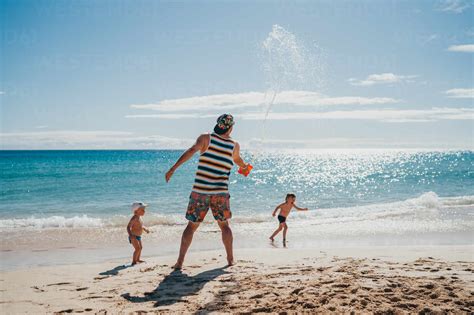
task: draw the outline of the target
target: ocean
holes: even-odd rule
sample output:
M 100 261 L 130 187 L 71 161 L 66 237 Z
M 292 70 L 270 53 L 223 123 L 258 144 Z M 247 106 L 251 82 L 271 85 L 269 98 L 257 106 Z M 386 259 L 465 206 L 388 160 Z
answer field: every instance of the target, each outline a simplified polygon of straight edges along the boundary
M 286 194 L 293 191 L 297 196 L 297 205 L 311 209 L 306 212 L 293 212 L 288 219 L 290 245 L 295 246 L 332 246 L 336 244 L 473 244 L 474 218 L 474 151 L 382 150 L 359 150 L 299 150 L 244 152 L 244 156 L 255 168 L 248 177 L 240 176 L 234 166 L 230 187 L 233 228 L 236 246 L 253 247 L 266 243 L 268 237 L 278 224 L 271 214 L 276 205 L 283 202 Z M 197 156 L 178 170 L 168 184 L 164 179 L 165 173 L 183 151 L 176 150 L 127 150 L 79 151 L 0 151 L 0 232 L 2 237 L 1 248 L 3 255 L 16 251 L 53 250 L 69 248 L 83 249 L 127 247 L 125 227 L 131 215 L 130 204 L 138 199 L 150 204 L 143 220 L 153 231 L 143 239 L 150 244 L 160 244 L 154 251 L 176 251 L 186 221 L 184 217 L 197 163 Z M 210 213 L 198 233 L 196 249 L 221 248 L 218 229 Z

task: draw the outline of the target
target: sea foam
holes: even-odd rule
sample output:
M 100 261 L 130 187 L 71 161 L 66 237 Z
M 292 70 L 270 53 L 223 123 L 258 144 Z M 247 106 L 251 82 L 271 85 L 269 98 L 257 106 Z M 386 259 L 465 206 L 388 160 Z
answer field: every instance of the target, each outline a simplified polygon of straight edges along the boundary
M 303 227 L 313 225 L 345 225 L 352 229 L 351 225 L 365 221 L 375 224 L 382 221 L 386 223 L 390 220 L 395 228 L 400 222 L 412 221 L 422 225 L 429 224 L 434 220 L 438 221 L 442 220 L 438 210 L 442 210 L 449 215 L 451 209 L 455 209 L 454 213 L 458 213 L 456 209 L 462 207 L 467 208 L 469 213 L 474 212 L 474 196 L 466 196 L 442 198 L 433 192 L 428 192 L 418 197 L 396 202 L 373 204 L 349 207 L 314 209 L 304 212 L 292 212 L 291 217 L 292 223 Z M 31 229 L 39 230 L 46 229 L 72 229 L 109 228 L 125 228 L 130 217 L 123 215 L 114 215 L 110 217 L 94 217 L 84 215 L 70 217 L 58 216 L 18 218 L 0 220 L 0 231 Z M 271 208 L 266 214 L 259 211 L 249 211 L 245 212 L 239 211 L 238 207 L 233 207 L 234 216 L 231 221 L 234 226 L 252 226 L 252 229 L 263 230 L 275 224 L 275 219 L 271 215 Z M 146 215 L 143 219 L 146 225 L 150 227 L 166 227 L 171 228 L 176 227 L 180 229 L 187 223 L 183 214 L 151 214 Z M 203 225 L 213 224 L 212 214 L 210 210 Z M 447 219 L 446 224 L 454 223 Z

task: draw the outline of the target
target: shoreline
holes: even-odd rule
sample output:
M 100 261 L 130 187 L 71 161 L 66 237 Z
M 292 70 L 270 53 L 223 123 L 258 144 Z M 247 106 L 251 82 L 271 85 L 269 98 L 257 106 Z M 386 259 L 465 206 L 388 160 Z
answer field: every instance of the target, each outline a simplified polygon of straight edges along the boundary
M 370 252 L 374 249 L 384 251 L 388 248 L 401 248 L 405 251 L 410 251 L 411 248 L 465 248 L 474 247 L 474 243 L 464 233 L 454 234 L 444 233 L 446 234 L 406 235 L 402 236 L 398 235 L 358 236 L 354 239 L 349 237 L 327 238 L 314 240 L 302 235 L 291 235 L 284 249 L 280 234 L 274 242 L 269 241 L 266 235 L 261 235 L 257 238 L 234 236 L 234 250 L 239 251 L 277 250 L 300 251 L 337 251 L 343 248 L 354 253 L 353 249 L 359 249 L 365 252 Z M 114 243 L 100 246 L 74 246 L 30 248 L 24 248 L 12 250 L 7 249 L 0 251 L 1 260 L 0 267 L 0 272 L 5 272 L 40 267 L 47 267 L 94 263 L 103 263 L 120 260 L 126 263 L 130 258 L 133 249 L 128 243 L 118 244 Z M 158 257 L 177 256 L 179 248 L 179 238 L 162 242 L 145 239 L 142 257 Z M 210 240 L 204 231 L 196 233 L 194 240 L 189 250 L 190 253 L 225 251 L 217 229 Z
M 240 252 L 243 258 L 248 259 L 252 255 L 266 263 L 292 263 L 307 256 L 316 257 L 342 257 L 363 258 L 384 257 L 397 262 L 402 262 L 417 259 L 424 255 L 428 255 L 433 258 L 440 259 L 451 262 L 460 261 L 472 261 L 474 264 L 474 244 L 468 245 L 425 245 L 421 246 L 415 245 L 394 246 L 382 245 L 374 245 L 329 248 L 330 247 L 318 248 L 286 248 L 277 246 L 270 248 L 234 248 L 236 260 L 241 259 L 237 256 Z M 5 274 L 13 272 L 19 272 L 36 269 L 62 268 L 69 267 L 92 266 L 108 264 L 119 264 L 128 265 L 132 251 L 130 249 L 130 255 L 125 255 L 121 257 L 104 258 L 100 260 L 92 262 L 70 263 L 61 263 L 50 265 L 19 266 L 13 269 L 4 270 L 0 270 L 0 274 Z M 225 251 L 222 247 L 221 249 L 189 249 L 187 257 L 191 255 L 191 261 L 197 258 L 201 258 L 206 256 L 221 257 L 225 257 Z M 164 253 L 160 255 L 144 255 L 143 258 L 154 262 L 162 260 L 170 264 L 176 260 L 178 254 L 178 250 L 172 253 Z M 258 256 L 261 251 L 265 252 L 262 256 Z M 286 253 L 290 253 L 294 256 L 289 257 Z M 224 264 L 226 259 L 222 258 Z M 394 254 L 399 251 L 401 254 Z M 285 253 L 283 257 L 279 255 Z
M 2 299 L 1 304 L 5 314 L 36 313 L 98 312 L 105 310 L 121 313 L 142 311 L 187 312 L 207 311 L 228 312 L 264 312 L 277 313 L 281 310 L 306 311 L 336 311 L 345 312 L 352 310 L 363 312 L 392 309 L 404 312 L 422 311 L 425 307 L 432 311 L 449 309 L 456 312 L 473 311 L 472 297 L 474 293 L 474 245 L 458 246 L 405 246 L 401 247 L 385 246 L 359 248 L 345 247 L 322 250 L 286 248 L 264 249 L 237 249 L 235 253 L 237 265 L 225 269 L 224 249 L 189 253 L 182 272 L 173 272 L 171 268 L 176 255 L 146 257 L 146 263 L 131 268 L 121 260 L 115 259 L 106 262 L 37 267 L 1 272 Z

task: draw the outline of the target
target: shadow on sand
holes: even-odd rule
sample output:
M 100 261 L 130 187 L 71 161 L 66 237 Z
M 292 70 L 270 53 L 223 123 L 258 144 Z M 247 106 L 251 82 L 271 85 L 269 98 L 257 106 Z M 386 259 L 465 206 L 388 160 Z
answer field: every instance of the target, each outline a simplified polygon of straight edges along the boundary
M 119 271 L 126 269 L 131 267 L 131 265 L 119 265 L 112 269 L 99 273 L 99 275 L 104 276 L 114 276 L 118 275 Z
M 205 284 L 221 275 L 226 274 L 225 267 L 220 268 L 212 269 L 198 274 L 194 276 L 189 276 L 183 273 L 179 270 L 175 270 L 165 277 L 161 282 L 156 289 L 150 292 L 145 292 L 143 297 L 137 296 L 132 296 L 128 293 L 123 294 L 122 297 L 131 302 L 136 303 L 142 303 L 151 301 L 155 301 L 154 307 L 172 305 L 182 300 L 184 297 L 197 294 L 202 289 Z

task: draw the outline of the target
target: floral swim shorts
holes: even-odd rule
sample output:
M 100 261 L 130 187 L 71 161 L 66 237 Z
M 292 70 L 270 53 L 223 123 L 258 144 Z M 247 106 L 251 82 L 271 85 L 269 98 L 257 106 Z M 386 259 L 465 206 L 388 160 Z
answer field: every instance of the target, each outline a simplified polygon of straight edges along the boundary
M 214 219 L 220 221 L 225 221 L 233 216 L 232 215 L 230 209 L 230 201 L 229 203 L 230 195 L 228 194 L 203 194 L 195 192 L 192 192 L 190 196 L 188 207 L 186 214 L 186 219 L 192 222 L 202 222 L 204 219 L 210 207 L 211 208 Z

